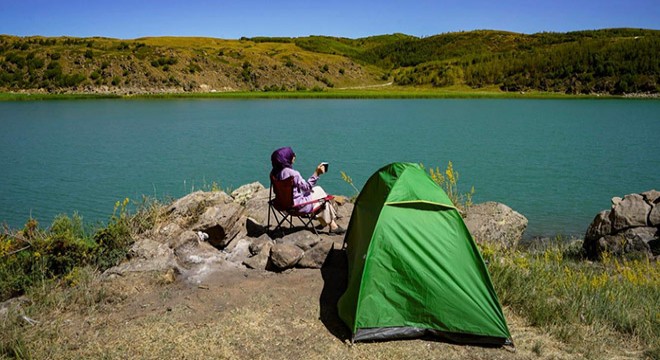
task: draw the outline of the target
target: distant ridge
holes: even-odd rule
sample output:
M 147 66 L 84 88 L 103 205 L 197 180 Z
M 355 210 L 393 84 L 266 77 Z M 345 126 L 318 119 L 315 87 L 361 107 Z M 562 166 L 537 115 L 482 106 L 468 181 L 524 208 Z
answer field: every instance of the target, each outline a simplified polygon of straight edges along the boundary
M 503 31 L 481 30 L 440 34 L 421 38 L 404 34 L 379 35 L 355 39 L 324 36 L 290 37 L 257 37 L 232 40 L 203 37 L 149 37 L 127 40 L 98 37 L 85 38 L 0 35 L 0 92 L 12 91 L 68 93 L 116 93 L 120 94 L 239 91 L 320 91 L 331 88 L 360 88 L 392 82 L 394 86 L 493 88 L 508 92 L 539 91 L 578 94 L 659 94 L 660 69 L 660 30 L 621 28 L 557 33 L 540 33 L 529 35 Z

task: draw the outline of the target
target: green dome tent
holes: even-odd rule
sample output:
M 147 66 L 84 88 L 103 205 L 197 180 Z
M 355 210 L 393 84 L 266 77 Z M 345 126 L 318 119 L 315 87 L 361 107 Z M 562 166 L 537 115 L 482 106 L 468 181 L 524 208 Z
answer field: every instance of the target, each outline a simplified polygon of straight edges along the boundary
M 509 331 L 486 267 L 476 246 L 460 215 L 446 194 L 426 173 L 419 165 L 410 163 L 393 163 L 382 168 L 370 177 L 357 198 L 345 239 L 347 245 L 348 271 L 347 289 L 340 299 L 338 305 L 339 316 L 350 328 L 354 341 L 382 340 L 434 336 L 461 343 L 506 345 L 511 343 Z

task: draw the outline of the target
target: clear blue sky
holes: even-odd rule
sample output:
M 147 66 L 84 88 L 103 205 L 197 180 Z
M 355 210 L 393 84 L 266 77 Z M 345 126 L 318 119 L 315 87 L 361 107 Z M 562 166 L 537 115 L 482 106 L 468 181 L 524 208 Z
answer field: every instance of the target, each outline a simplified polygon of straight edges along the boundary
M 192 0 L 121 0 L 107 1 L 85 0 L 0 0 L 0 34 L 86 37 L 95 36 L 129 39 L 147 36 L 204 36 L 229 39 L 258 36 L 282 36 L 295 37 L 313 35 L 324 35 L 354 38 L 395 33 L 402 33 L 418 36 L 426 36 L 449 32 L 483 29 L 504 30 L 529 34 L 544 31 L 561 32 L 619 27 L 660 29 L 660 0 L 452 0 L 420 0 L 345 0 L 331 1 L 309 0 L 234 0 L 230 1 Z

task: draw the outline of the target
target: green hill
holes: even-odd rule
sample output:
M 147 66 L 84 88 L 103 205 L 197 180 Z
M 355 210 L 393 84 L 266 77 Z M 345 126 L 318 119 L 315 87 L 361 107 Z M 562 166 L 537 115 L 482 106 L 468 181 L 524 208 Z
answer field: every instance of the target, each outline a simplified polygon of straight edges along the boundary
M 657 94 L 660 89 L 660 31 L 639 29 L 606 29 L 563 33 L 541 33 L 529 35 L 509 32 L 484 30 L 441 34 L 422 38 L 401 34 L 384 35 L 355 39 L 320 36 L 294 38 L 280 37 L 261 37 L 230 40 L 209 38 L 165 37 L 124 40 L 104 38 L 32 37 L 0 36 L 0 91 L 59 92 L 93 93 L 97 92 L 136 93 L 241 91 L 285 91 L 367 86 L 392 81 L 394 85 L 432 87 L 462 86 L 474 88 L 497 87 L 504 91 L 525 91 L 530 90 L 569 93 L 592 93 L 615 94 L 642 93 Z

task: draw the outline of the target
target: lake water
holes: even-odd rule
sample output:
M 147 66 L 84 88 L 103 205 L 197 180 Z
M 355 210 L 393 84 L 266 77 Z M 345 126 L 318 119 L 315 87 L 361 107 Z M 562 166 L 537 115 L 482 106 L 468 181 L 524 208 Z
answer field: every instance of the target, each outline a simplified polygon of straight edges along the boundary
M 57 214 L 78 212 L 88 224 L 109 219 L 116 201 L 124 198 L 141 199 L 142 194 L 163 199 L 182 196 L 194 190 L 209 188 L 214 181 L 224 188 L 234 188 L 256 180 L 267 186 L 271 152 L 277 147 L 291 145 L 297 153 L 296 168 L 307 176 L 321 160 L 330 162 L 330 170 L 319 182 L 330 192 L 353 196 L 353 189 L 340 178 L 340 169 L 352 177 L 358 189 L 380 167 L 394 161 L 422 162 L 426 167 L 445 167 L 450 160 L 460 175 L 459 186 L 463 192 L 475 186 L 475 202 L 496 201 L 507 204 L 530 219 L 526 236 L 582 235 L 597 212 L 610 206 L 610 197 L 660 188 L 660 101 L 618 100 L 565 100 L 436 99 L 430 100 L 91 100 L 0 103 L 0 220 L 17 229 L 31 216 L 47 226 Z

